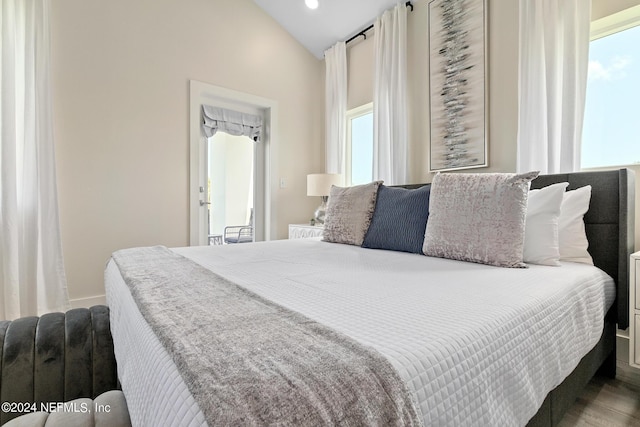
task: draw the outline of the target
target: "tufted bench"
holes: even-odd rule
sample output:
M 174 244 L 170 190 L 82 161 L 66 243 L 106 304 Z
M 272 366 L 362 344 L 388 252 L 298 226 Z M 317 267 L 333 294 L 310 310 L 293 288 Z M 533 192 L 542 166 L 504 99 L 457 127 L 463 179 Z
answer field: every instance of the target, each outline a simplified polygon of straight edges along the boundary
M 109 309 L 105 306 L 95 306 L 88 309 L 74 309 L 64 313 L 49 313 L 39 317 L 27 317 L 9 321 L 0 321 L 0 403 L 14 405 L 0 410 L 0 426 L 13 420 L 8 426 L 60 426 L 80 425 L 125 426 L 130 424 L 126 404 L 118 383 L 115 359 L 109 321 Z M 50 408 L 51 415 L 44 412 L 36 413 L 42 408 Z M 68 404 L 63 407 L 62 403 L 73 401 L 76 405 Z M 24 404 L 32 404 L 31 408 L 24 408 Z M 88 408 L 99 410 L 84 410 Z
M 113 390 L 103 393 L 94 400 L 86 398 L 76 399 L 61 405 L 57 411 L 51 413 L 45 412 L 35 412 L 20 416 L 6 423 L 3 427 L 131 427 L 131 424 L 125 399 L 121 390 Z

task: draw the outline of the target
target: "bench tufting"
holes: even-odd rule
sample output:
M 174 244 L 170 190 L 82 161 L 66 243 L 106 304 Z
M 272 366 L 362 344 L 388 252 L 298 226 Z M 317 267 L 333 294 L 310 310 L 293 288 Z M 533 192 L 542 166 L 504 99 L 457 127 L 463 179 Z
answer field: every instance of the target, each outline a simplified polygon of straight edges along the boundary
M 69 427 L 73 426 L 92 427 L 131 427 L 131 424 L 125 399 L 121 390 L 112 390 L 102 394 L 95 399 L 82 398 L 67 402 L 54 412 L 36 412 L 23 415 L 13 419 L 4 425 L 4 427 Z
M 10 321 L 0 321 L 0 402 L 19 403 L 35 403 L 38 409 L 42 404 L 65 402 L 81 398 L 94 399 L 107 391 L 119 389 L 113 345 L 110 329 L 108 307 L 100 305 L 89 308 L 73 309 L 65 313 L 49 313 L 39 317 L 26 317 Z M 0 426 L 22 414 L 11 409 L 11 411 L 0 411 Z

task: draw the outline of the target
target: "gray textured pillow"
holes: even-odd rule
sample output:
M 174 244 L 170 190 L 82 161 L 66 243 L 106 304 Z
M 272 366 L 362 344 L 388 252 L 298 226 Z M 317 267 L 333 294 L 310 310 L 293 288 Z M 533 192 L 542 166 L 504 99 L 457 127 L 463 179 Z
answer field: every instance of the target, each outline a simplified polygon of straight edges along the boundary
M 377 192 L 383 181 L 377 181 L 367 184 L 343 188 L 343 187 L 332 186 L 328 201 L 323 234 L 323 241 L 348 244 L 361 246 L 370 224 L 375 208 Z
M 531 172 L 524 174 L 437 174 L 432 183 L 430 205 L 430 214 L 426 229 L 423 251 L 426 255 L 505 267 L 527 267 L 523 262 L 524 235 L 528 193 L 530 181 L 538 176 L 538 172 Z

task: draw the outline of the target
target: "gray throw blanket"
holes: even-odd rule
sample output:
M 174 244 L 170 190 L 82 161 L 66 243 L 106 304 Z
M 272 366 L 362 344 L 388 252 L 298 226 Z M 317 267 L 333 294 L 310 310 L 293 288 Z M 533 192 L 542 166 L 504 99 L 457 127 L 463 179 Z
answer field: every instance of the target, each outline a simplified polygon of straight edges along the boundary
M 179 371 L 210 426 L 233 425 L 353 425 L 405 426 L 422 425 L 409 391 L 389 362 L 377 352 L 325 326 L 263 298 L 215 274 L 196 263 L 162 247 L 124 249 L 115 253 L 113 257 L 143 316 L 173 359 Z

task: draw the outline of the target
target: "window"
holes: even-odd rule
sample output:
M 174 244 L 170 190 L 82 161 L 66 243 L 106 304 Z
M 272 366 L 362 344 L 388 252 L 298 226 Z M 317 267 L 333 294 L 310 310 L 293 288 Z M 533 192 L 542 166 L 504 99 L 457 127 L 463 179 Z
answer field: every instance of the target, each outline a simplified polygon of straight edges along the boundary
M 640 51 L 640 7 L 633 8 L 592 23 L 592 40 L 590 44 L 588 75 L 582 145 L 582 167 L 587 168 L 636 164 L 640 164 L 640 145 L 637 140 L 640 133 Z M 636 13 L 630 14 L 633 9 Z
M 373 104 L 369 103 L 348 111 L 346 117 L 347 124 L 346 153 L 345 161 L 346 167 L 345 185 L 356 185 L 368 183 L 373 180 Z

